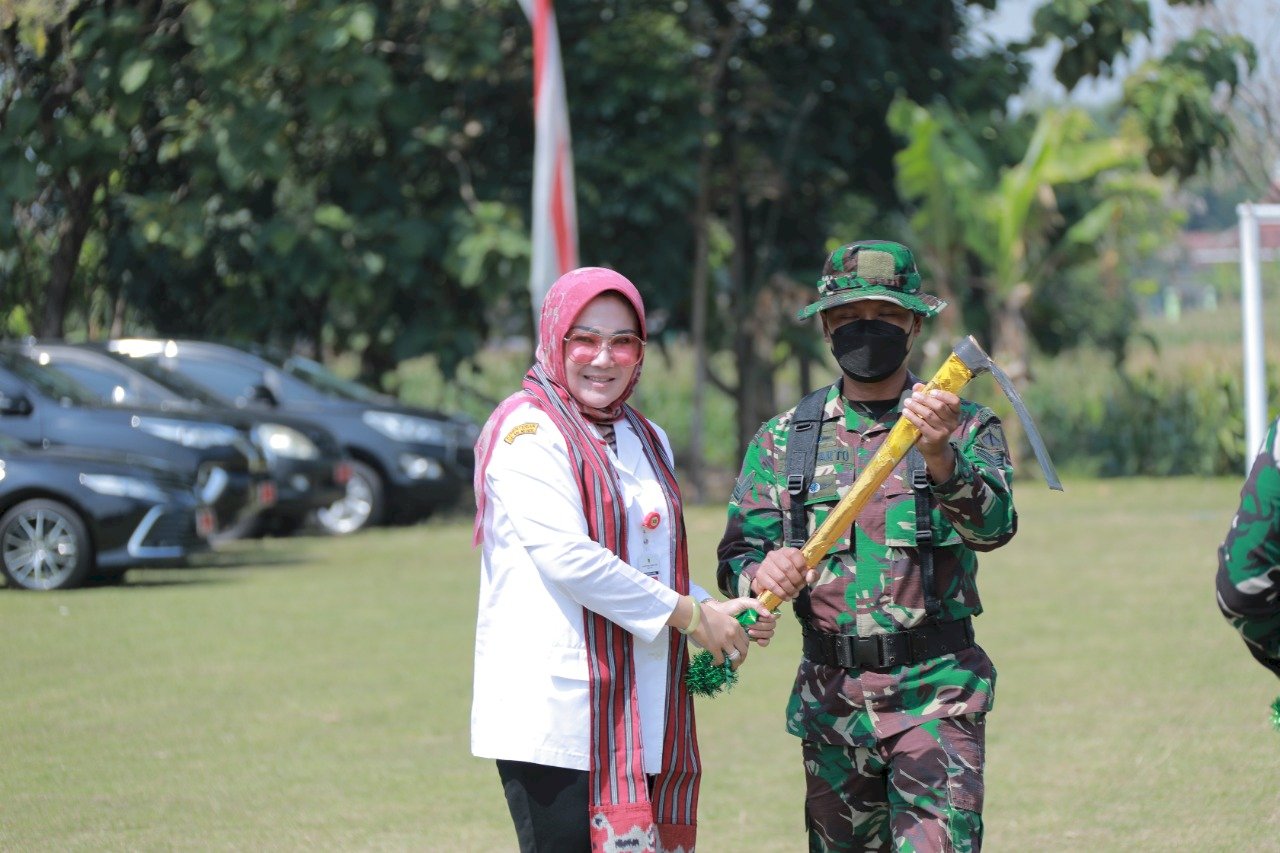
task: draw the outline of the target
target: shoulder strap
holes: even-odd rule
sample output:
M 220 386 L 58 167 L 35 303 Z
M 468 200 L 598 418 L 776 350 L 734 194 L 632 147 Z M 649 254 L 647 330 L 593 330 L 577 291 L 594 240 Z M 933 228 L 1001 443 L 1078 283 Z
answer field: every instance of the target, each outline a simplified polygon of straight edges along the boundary
M 817 458 L 817 449 L 821 431 L 823 408 L 831 386 L 825 386 L 807 394 L 797 406 L 793 413 L 786 449 L 787 490 L 790 497 L 790 511 L 788 528 L 785 532 L 787 546 L 801 548 L 806 540 L 808 527 L 804 501 L 804 497 L 811 481 Z
M 933 535 L 930 509 L 931 497 L 925 461 L 917 448 L 912 447 L 908 454 L 908 464 L 911 480 L 911 486 L 915 497 L 916 519 L 916 538 L 921 574 L 921 582 L 924 598 L 927 618 L 936 618 L 941 611 L 941 605 L 937 593 L 934 575 Z

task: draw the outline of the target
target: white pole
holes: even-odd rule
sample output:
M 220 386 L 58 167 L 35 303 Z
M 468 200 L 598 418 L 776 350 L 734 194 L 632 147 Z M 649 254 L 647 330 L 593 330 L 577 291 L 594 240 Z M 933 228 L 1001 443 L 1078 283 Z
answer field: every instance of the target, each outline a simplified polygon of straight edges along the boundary
M 1265 396 L 1265 363 L 1263 345 L 1263 317 L 1259 263 L 1259 224 L 1255 205 L 1242 204 L 1237 207 L 1240 226 L 1242 316 L 1243 330 L 1245 426 L 1246 430 L 1245 467 L 1246 476 L 1265 433 L 1267 408 Z

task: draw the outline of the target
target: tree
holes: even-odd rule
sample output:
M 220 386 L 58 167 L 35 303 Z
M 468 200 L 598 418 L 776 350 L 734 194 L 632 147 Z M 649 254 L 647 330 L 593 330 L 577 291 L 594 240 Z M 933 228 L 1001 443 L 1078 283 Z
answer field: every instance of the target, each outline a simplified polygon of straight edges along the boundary
M 830 235 L 839 231 L 852 198 L 865 198 L 883 225 L 896 206 L 891 156 L 896 145 L 883 117 L 897 89 L 922 94 L 958 90 L 971 69 L 986 68 L 987 57 L 960 53 L 966 21 L 961 7 L 941 2 L 902 8 L 882 5 L 829 7 L 814 3 L 791 7 L 707 3 L 691 6 L 697 31 L 709 40 L 699 54 L 708 63 L 728 52 L 723 74 L 704 74 L 718 88 L 703 102 L 712 166 L 707 175 L 709 230 L 722 229 L 733 245 L 715 301 L 720 346 L 732 352 L 736 376 L 710 375 L 714 383 L 738 402 L 738 440 L 744 445 L 761 421 L 775 413 L 775 370 L 801 346 L 812 345 L 812 331 L 798 329 L 789 318 L 810 296 Z M 1006 74 L 1008 90 L 993 87 L 982 94 L 993 107 L 1017 82 Z
M 509 101 L 528 102 L 527 47 L 507 37 L 520 15 L 508 4 L 347 3 L 325 0 L 289 6 L 248 0 L 130 3 L 84 0 L 55 17 L 2 20 L 5 71 L 0 76 L 0 163 L 11 176 L 0 195 L 17 215 L 3 224 L 15 247 L 4 258 L 7 286 L 41 308 L 40 335 L 61 335 L 79 274 L 125 297 L 134 327 L 358 350 L 373 378 L 400 358 L 429 351 L 440 353 L 447 369 L 482 345 L 489 301 L 507 298 L 528 248 L 520 206 L 527 193 L 504 164 L 530 162 L 528 111 L 510 120 Z M 101 248 L 99 266 L 77 273 L 83 247 L 92 232 Z M 36 240 L 56 246 L 49 269 L 42 268 Z
M 1234 122 L 1224 108 L 1236 91 L 1246 70 L 1250 73 L 1256 66 L 1256 50 L 1246 38 L 1201 30 L 1177 44 L 1162 60 L 1146 62 L 1125 84 L 1124 104 L 1137 113 L 1148 141 L 1147 162 L 1154 175 L 1174 174 L 1181 182 L 1208 168 L 1231 149 L 1234 136 Z
M 25 4 L 0 17 L 0 168 L 6 177 L 0 188 L 0 245 L 11 247 L 0 253 L 7 296 L 30 308 L 30 330 L 47 337 L 61 337 L 68 308 L 77 295 L 75 285 L 86 240 L 102 215 L 104 199 L 118 186 L 120 174 L 155 141 L 163 116 L 148 93 L 153 89 L 164 89 L 173 83 L 172 64 L 181 62 L 180 49 L 168 36 L 182 10 L 180 4 L 158 1 L 138 4 L 96 3 Z
M 316 2 L 295 10 L 244 0 L 236 8 L 196 0 L 184 22 L 203 93 L 174 113 L 153 170 L 139 177 L 125 204 L 133 241 L 120 247 L 133 261 L 161 250 L 185 286 L 176 291 L 159 275 L 134 275 L 134 291 L 154 319 L 184 317 L 192 332 L 213 331 L 360 353 L 366 376 L 376 381 L 401 358 L 435 351 L 447 371 L 482 346 L 487 298 L 507 295 L 513 270 L 528 253 L 525 229 L 501 163 L 530 161 L 531 140 L 521 129 L 501 124 L 499 104 L 514 94 L 499 76 L 503 68 L 515 79 L 520 52 L 502 35 L 518 11 L 422 4 Z M 203 302 L 203 312 L 174 311 L 173 299 Z M 476 38 L 461 40 L 451 36 L 469 27 Z

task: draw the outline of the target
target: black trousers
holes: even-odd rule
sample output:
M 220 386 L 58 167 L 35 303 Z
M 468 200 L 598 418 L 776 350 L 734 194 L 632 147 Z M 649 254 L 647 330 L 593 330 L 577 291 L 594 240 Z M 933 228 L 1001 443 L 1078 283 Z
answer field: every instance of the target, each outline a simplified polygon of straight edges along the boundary
M 497 760 L 497 766 L 507 802 L 515 827 L 521 853 L 590 853 L 590 840 L 588 824 L 589 798 L 589 772 L 517 761 Z
M 521 853 L 590 853 L 591 847 L 588 824 L 589 804 L 589 772 L 517 761 L 497 760 L 498 771 L 516 831 Z M 654 777 L 648 776 L 647 783 L 650 795 L 653 791 Z

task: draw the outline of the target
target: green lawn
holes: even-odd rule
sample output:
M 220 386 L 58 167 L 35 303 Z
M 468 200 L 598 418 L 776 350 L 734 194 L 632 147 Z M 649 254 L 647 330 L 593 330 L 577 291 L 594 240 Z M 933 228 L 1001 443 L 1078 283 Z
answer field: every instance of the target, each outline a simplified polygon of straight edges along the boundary
M 468 711 L 477 568 L 466 519 L 339 539 L 306 538 L 242 544 L 189 571 L 131 571 L 127 586 L 48 594 L 0 591 L 0 631 L 8 651 L 0 659 L 0 850 L 514 850 L 513 836 L 492 765 L 468 755 Z M 1000 668 L 997 709 L 991 717 L 986 818 L 988 850 L 1280 850 L 1280 736 L 1267 728 L 1267 708 L 1280 684 L 1252 661 L 1213 603 L 1214 549 L 1228 525 L 1239 483 L 1229 480 L 1069 481 L 1064 495 L 1025 484 L 1019 491 L 1022 531 L 1010 546 L 983 559 L 982 586 L 987 609 L 977 634 Z M 798 744 L 782 731 L 782 709 L 797 651 L 798 627 L 788 615 L 773 647 L 754 651 L 735 692 L 700 705 L 699 722 L 706 765 L 700 824 L 703 851 L 804 849 Z M 712 507 L 691 512 L 696 576 L 709 586 L 722 512 Z

